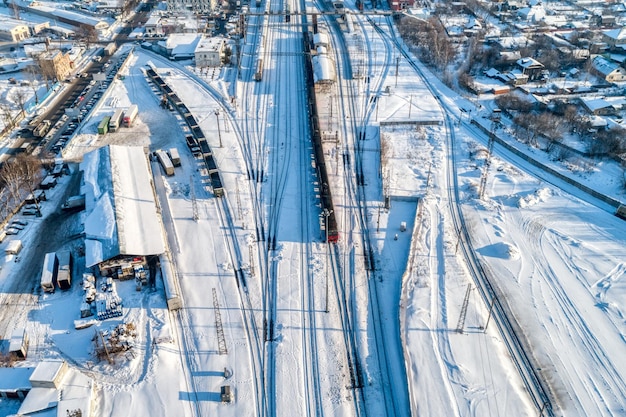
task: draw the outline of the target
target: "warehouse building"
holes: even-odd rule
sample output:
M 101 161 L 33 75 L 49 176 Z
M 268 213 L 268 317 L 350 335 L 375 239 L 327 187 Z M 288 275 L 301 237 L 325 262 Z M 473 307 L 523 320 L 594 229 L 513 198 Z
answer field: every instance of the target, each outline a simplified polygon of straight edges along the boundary
M 84 225 L 86 267 L 97 268 L 104 277 L 113 275 L 121 278 L 120 274 L 131 273 L 136 264 L 146 265 L 146 257 L 165 253 L 165 245 L 162 226 L 155 199 L 152 183 L 152 177 L 147 155 L 143 147 L 110 145 L 87 153 L 80 167 L 83 172 L 83 181 L 82 192 L 85 196 L 85 207 L 86 215 Z

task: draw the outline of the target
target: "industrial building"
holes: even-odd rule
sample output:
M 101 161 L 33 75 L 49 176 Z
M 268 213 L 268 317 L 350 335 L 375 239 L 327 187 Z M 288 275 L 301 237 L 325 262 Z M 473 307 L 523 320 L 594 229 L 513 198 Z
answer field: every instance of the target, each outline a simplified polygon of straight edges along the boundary
M 198 43 L 195 50 L 195 66 L 200 68 L 203 67 L 217 67 L 221 65 L 224 56 L 225 46 L 225 40 L 220 37 L 212 37 L 208 38 L 203 36 Z

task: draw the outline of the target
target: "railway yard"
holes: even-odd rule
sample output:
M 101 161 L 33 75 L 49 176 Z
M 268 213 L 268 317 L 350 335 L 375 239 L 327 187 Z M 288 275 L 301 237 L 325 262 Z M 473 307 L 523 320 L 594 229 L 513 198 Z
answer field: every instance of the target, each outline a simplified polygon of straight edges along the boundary
M 21 368 L 49 359 L 61 360 L 93 382 L 88 415 L 99 416 L 406 416 L 613 416 L 626 410 L 626 368 L 624 364 L 624 221 L 613 215 L 623 195 L 609 169 L 563 181 L 564 172 L 553 160 L 517 145 L 503 132 L 494 145 L 490 107 L 465 99 L 441 84 L 398 40 L 391 16 L 362 14 L 332 15 L 344 2 L 257 2 L 248 16 L 236 66 L 226 66 L 212 76 L 128 42 L 86 72 L 103 76 L 78 78 L 72 93 L 62 93 L 41 120 L 57 120 L 33 141 L 32 152 L 53 152 L 64 167 L 41 203 L 41 217 L 16 213 L 20 233 L 6 237 L 0 248 L 19 238 L 23 247 L 18 254 L 6 252 L 0 271 L 0 348 L 8 349 L 8 335 L 23 328 L 30 337 L 26 360 L 12 363 Z M 43 291 L 40 279 L 46 253 L 73 253 L 61 262 L 73 271 L 69 290 Z M 154 253 L 95 264 L 108 248 L 87 242 L 118 236 L 129 247 L 165 247 Z M 104 180 L 94 178 L 108 151 L 112 156 L 108 172 L 111 189 L 98 190 Z M 23 402 L 0 397 L 0 415 L 16 415 Z M 155 226 L 125 238 L 122 223 L 132 221 Z M 92 196 L 111 194 L 108 206 Z M 121 148 L 134 156 L 115 160 Z M 582 186 L 607 196 L 602 202 Z M 75 108 L 75 116 L 62 117 L 66 107 Z M 156 213 L 156 224 L 143 218 Z

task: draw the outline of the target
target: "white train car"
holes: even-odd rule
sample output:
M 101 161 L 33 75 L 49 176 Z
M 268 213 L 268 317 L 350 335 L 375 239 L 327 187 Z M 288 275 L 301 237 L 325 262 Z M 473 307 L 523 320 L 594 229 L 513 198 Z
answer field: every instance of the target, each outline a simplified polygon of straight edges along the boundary
M 174 268 L 168 253 L 166 253 L 159 256 L 160 262 L 160 268 L 163 281 L 168 309 L 172 311 L 182 308 L 182 300 L 177 280 L 177 276 L 175 273 Z

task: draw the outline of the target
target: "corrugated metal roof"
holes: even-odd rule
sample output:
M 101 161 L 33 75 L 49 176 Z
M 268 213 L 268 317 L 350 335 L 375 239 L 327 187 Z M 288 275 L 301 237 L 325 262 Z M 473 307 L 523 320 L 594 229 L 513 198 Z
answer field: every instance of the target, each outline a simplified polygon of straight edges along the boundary
M 165 249 L 161 223 L 154 198 L 151 176 L 146 156 L 142 147 L 131 147 L 110 145 L 91 152 L 85 155 L 81 168 L 84 179 L 84 190 L 87 215 L 85 221 L 86 249 L 86 263 L 88 267 L 119 255 L 154 255 L 163 253 Z

